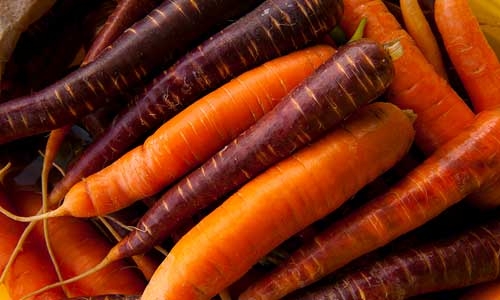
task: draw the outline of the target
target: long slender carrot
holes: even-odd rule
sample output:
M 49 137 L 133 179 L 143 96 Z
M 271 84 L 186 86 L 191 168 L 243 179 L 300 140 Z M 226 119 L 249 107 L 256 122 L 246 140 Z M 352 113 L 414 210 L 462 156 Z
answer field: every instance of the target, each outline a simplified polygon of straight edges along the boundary
M 442 77 L 446 79 L 448 78 L 446 69 L 443 60 L 442 55 L 435 36 L 419 4 L 418 0 L 401 0 L 400 4 L 402 15 L 406 29 L 426 58 L 433 66 L 438 74 Z
M 157 193 L 166 186 L 206 160 L 270 110 L 293 88 L 301 82 L 334 53 L 334 49 L 329 46 L 315 46 L 304 50 L 300 50 L 268 62 L 243 74 L 197 101 L 164 124 L 140 146 L 126 154 L 106 168 L 86 178 L 72 187 L 65 197 L 63 204 L 57 209 L 75 214 L 83 210 L 86 216 L 103 215 L 121 209 L 135 201 Z
M 480 113 L 469 127 L 444 145 L 384 194 L 376 198 L 331 226 L 309 243 L 294 253 L 289 259 L 270 274 L 259 280 L 245 292 L 241 299 L 272 299 L 281 297 L 299 288 L 314 282 L 356 258 L 386 244 L 397 237 L 423 224 L 479 188 L 486 182 L 497 176 L 500 165 L 500 109 Z
M 51 283 L 57 282 L 57 277 L 53 269 L 46 251 L 43 251 L 43 245 L 36 240 L 30 237 L 26 244 L 26 248 L 19 255 L 9 269 L 3 283 L 6 287 L 9 293 L 10 298 L 14 300 L 19 299 L 29 293 Z M 24 229 L 25 225 L 4 217 L 0 215 L 0 241 L 0 271 L 4 269 L 11 253 L 15 247 L 18 240 Z M 64 299 L 65 295 L 61 288 L 56 288 L 38 295 L 29 299 Z M 3 189 L 0 189 L 0 205 L 13 210 L 13 208 Z
M 65 217 L 48 220 L 48 226 L 49 236 L 55 257 L 59 265 L 64 278 L 70 278 L 98 263 L 106 254 L 112 246 L 87 220 Z M 68 296 L 74 297 L 79 296 L 110 294 L 125 294 L 134 295 L 141 294 L 146 284 L 145 280 L 139 272 L 124 261 L 116 261 L 103 269 L 89 276 L 67 286 Z M 15 191 L 14 199 L 17 207 L 21 214 L 29 215 L 35 213 L 39 210 L 41 202 L 41 195 L 35 192 L 23 191 Z M 42 241 L 44 238 L 44 231 L 42 226 L 35 226 L 35 232 Z
M 263 256 L 295 233 L 334 210 L 357 191 L 388 169 L 407 152 L 412 142 L 414 134 L 411 118 L 393 104 L 379 102 L 365 107 L 323 138 L 272 167 L 244 186 L 200 222 L 178 241 L 151 279 L 142 296 L 142 300 L 172 299 L 208 299 L 243 275 Z
M 467 290 L 460 296 L 460 300 L 500 300 L 500 281 L 498 278 L 497 280 L 491 281 L 486 283 L 478 284 L 472 287 Z
M 479 23 L 472 11 L 467 0 L 435 0 L 435 16 L 436 24 L 440 33 L 447 52 L 469 96 L 475 111 L 477 112 L 500 105 L 500 63 L 495 53 L 489 44 L 481 30 Z
M 366 17 L 367 21 L 365 29 L 365 36 L 382 43 L 392 40 L 398 39 L 403 46 L 404 52 L 403 56 L 395 62 L 395 78 L 388 91 L 387 99 L 400 107 L 414 110 L 418 117 L 415 124 L 417 132 L 416 143 L 425 153 L 430 154 L 447 141 L 459 133 L 468 124 L 472 122 L 474 115 L 465 103 L 449 85 L 446 81 L 437 74 L 432 66 L 425 58 L 407 32 L 402 29 L 400 25 L 381 0 L 344 0 L 344 13 L 340 26 L 349 34 L 354 31 L 361 18 Z
M 443 0 L 436 0 L 435 7 L 435 19 L 448 54 L 468 94 L 476 112 L 493 108 L 500 105 L 500 62 L 482 32 L 478 22 L 466 0 L 447 1 Z M 470 202 L 479 207 L 488 208 L 500 205 L 499 179 L 493 182 L 489 186 L 470 196 Z
M 61 184 L 62 192 L 55 186 L 52 199 L 64 196 L 64 191 L 82 178 L 97 171 L 115 160 L 134 144 L 139 137 L 156 128 L 197 99 L 243 72 L 271 59 L 301 48 L 323 36 L 336 24 L 342 13 L 342 2 L 338 0 L 329 0 L 307 1 L 303 0 L 281 1 L 267 0 L 254 10 L 225 28 L 182 57 L 170 68 L 151 83 L 134 106 L 121 113 L 109 130 L 93 143 L 67 173 Z
M 130 234 L 113 247 L 100 264 L 79 276 L 86 276 L 115 260 L 146 252 L 160 242 L 187 218 L 225 194 L 235 189 L 274 163 L 288 156 L 298 149 L 318 138 L 360 107 L 372 101 L 382 94 L 390 83 L 393 75 L 392 59 L 391 55 L 398 50 L 397 44 L 388 46 L 392 51 L 375 42 L 368 40 L 359 40 L 339 49 L 328 61 L 323 64 L 310 76 L 293 90 L 269 112 L 215 155 L 203 165 L 182 179 L 179 186 L 175 185 L 163 197 L 163 201 L 157 201 L 142 218 Z M 47 217 L 43 215 L 21 218 L 26 221 Z M 78 276 L 70 281 L 78 280 Z M 13 218 L 19 218 L 9 214 Z
M 500 276 L 500 263 L 498 259 L 500 252 L 500 218 L 466 230 L 460 234 L 444 240 L 433 241 L 424 245 L 417 245 L 409 249 L 394 251 L 383 258 L 373 260 L 363 267 L 350 272 L 331 283 L 290 295 L 289 299 L 303 300 L 310 299 L 320 300 L 322 299 L 337 300 L 371 299 L 402 300 L 410 297 L 427 293 L 457 289 L 496 279 Z
M 31 95 L 10 100 L 0 105 L 0 144 L 31 135 L 48 131 L 72 122 L 110 101 L 114 96 L 139 83 L 152 73 L 158 72 L 170 64 L 179 56 L 205 35 L 218 28 L 228 20 L 244 13 L 262 0 L 240 1 L 206 1 L 176 0 L 174 1 L 165 1 L 144 18 L 125 31 L 99 59 L 77 70 L 55 83 Z

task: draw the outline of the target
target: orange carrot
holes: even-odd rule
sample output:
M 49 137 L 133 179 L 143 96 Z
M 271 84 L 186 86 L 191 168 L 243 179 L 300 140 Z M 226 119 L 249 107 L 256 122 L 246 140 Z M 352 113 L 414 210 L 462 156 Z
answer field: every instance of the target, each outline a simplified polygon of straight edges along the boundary
M 474 115 L 465 103 L 449 85 L 446 81 L 437 74 L 431 64 L 427 61 L 410 36 L 403 29 L 381 0 L 344 0 L 344 13 L 341 23 L 342 28 L 349 34 L 355 30 L 361 18 L 366 17 L 367 21 L 365 29 L 365 36 L 382 43 L 399 39 L 403 47 L 404 55 L 394 63 L 396 75 L 388 91 L 388 100 L 402 108 L 412 109 L 419 116 L 415 122 L 416 132 L 416 145 L 429 155 L 447 141 L 458 134 L 466 125 L 472 122 Z
M 468 4 L 467 0 L 435 0 L 435 17 L 437 25 L 449 56 L 468 94 L 476 112 L 493 108 L 500 105 L 500 63 L 496 55 L 483 34 L 477 20 Z M 486 187 L 470 196 L 470 202 L 475 206 L 487 209 L 500 205 L 500 179 L 492 182 Z
M 132 150 L 111 165 L 77 183 L 67 194 L 62 205 L 55 214 L 71 214 L 75 216 L 88 216 L 103 215 L 121 209 L 142 198 L 153 195 L 207 159 L 276 105 L 282 97 L 303 80 L 334 53 L 334 49 L 329 46 L 320 45 L 293 53 L 268 62 L 244 74 L 204 97 L 168 121 L 146 140 L 144 144 Z M 53 203 L 58 198 L 52 198 Z
M 500 279 L 485 283 L 480 284 L 473 286 L 467 290 L 464 294 L 460 296 L 459 300 L 500 300 Z
M 26 242 L 24 250 L 19 255 L 7 271 L 4 283 L 9 293 L 10 298 L 14 300 L 19 299 L 27 294 L 58 280 L 47 253 L 40 242 L 30 236 Z M 3 271 L 9 259 L 11 253 L 14 249 L 25 227 L 25 224 L 19 223 L 0 215 L 0 270 Z M 64 299 L 65 295 L 61 288 L 49 290 L 30 299 Z M 0 190 L 0 205 L 13 211 L 12 205 L 3 190 Z
M 435 16 L 436 24 L 443 40 L 447 52 L 468 94 L 476 112 L 491 108 L 500 105 L 500 63 L 494 51 L 489 44 L 481 30 L 479 23 L 472 11 L 467 0 L 435 0 Z
M 339 268 L 356 258 L 386 244 L 397 237 L 423 224 L 433 218 L 477 189 L 497 175 L 500 169 L 500 109 L 481 112 L 469 127 L 440 148 L 432 155 L 391 188 L 388 192 L 376 198 L 347 216 L 334 223 L 327 229 L 297 251 L 274 271 L 260 279 L 243 294 L 239 299 L 273 299 L 281 297 L 301 287 L 308 285 Z
M 243 275 L 263 256 L 288 238 L 316 220 L 320 219 L 343 203 L 357 191 L 388 169 L 408 151 L 414 135 L 411 118 L 396 106 L 388 103 L 379 102 L 364 107 L 345 122 L 321 139 L 272 167 L 245 185 L 194 227 L 176 244 L 154 274 L 140 299 L 146 300 L 169 299 L 209 299 Z
M 406 29 L 410 35 L 415 41 L 418 47 L 426 58 L 433 66 L 438 74 L 447 80 L 447 73 L 439 47 L 435 36 L 419 4 L 418 0 L 401 0 L 400 3 L 401 10 Z
M 61 272 L 64 278 L 73 277 L 100 261 L 107 253 L 112 246 L 87 220 L 70 217 L 63 217 L 48 220 L 49 236 L 56 260 L 60 266 Z M 74 297 L 107 294 L 118 294 L 133 295 L 140 294 L 145 286 L 145 280 L 137 271 L 124 261 L 116 261 L 103 269 L 89 276 L 67 286 L 68 296 Z M 40 209 L 41 195 L 35 192 L 23 191 L 16 191 L 13 197 L 16 201 L 16 205 L 21 214 L 34 214 Z M 35 232 L 42 241 L 44 236 L 43 226 L 35 226 Z

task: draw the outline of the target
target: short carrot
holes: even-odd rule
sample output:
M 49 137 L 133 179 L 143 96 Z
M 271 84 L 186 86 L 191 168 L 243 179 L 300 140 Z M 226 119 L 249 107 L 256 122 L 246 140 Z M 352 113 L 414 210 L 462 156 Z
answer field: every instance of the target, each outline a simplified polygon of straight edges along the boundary
M 435 18 L 437 26 L 449 57 L 455 68 L 467 92 L 475 111 L 477 112 L 500 105 L 500 63 L 495 53 L 489 44 L 481 30 L 479 23 L 472 11 L 467 0 L 435 0 Z
M 408 151 L 413 139 L 412 118 L 393 104 L 379 102 L 364 107 L 321 139 L 267 170 L 244 186 L 200 222 L 177 242 L 152 277 L 142 296 L 143 300 L 172 299 L 209 299 L 240 277 L 254 265 L 260 258 L 294 234 L 335 209 L 365 185 L 388 169 Z
M 80 210 L 85 211 L 86 216 L 104 215 L 130 205 L 132 202 L 157 193 L 166 186 L 206 160 L 275 106 L 283 96 L 296 86 L 332 55 L 335 50 L 329 46 L 316 46 L 292 53 L 268 62 L 243 74 L 197 101 L 164 124 L 140 146 L 130 151 L 108 167 L 86 178 L 72 187 L 66 195 L 60 209 L 75 214 Z
M 218 29 L 230 19 L 240 16 L 258 4 L 262 0 L 236 1 L 229 0 L 216 2 L 212 1 L 176 0 L 165 1 L 144 18 L 125 31 L 96 61 L 76 70 L 48 87 L 29 95 L 13 99 L 0 104 L 0 145 L 17 139 L 49 131 L 75 121 L 107 103 L 128 89 L 136 86 L 168 66 L 179 56 L 206 35 Z
M 275 270 L 262 278 L 246 291 L 241 299 L 273 299 L 281 297 L 299 288 L 310 284 L 339 268 L 356 258 L 386 244 L 397 237 L 423 224 L 436 216 L 452 205 L 458 202 L 496 176 L 500 167 L 500 109 L 485 111 L 476 116 L 475 121 L 459 134 L 440 148 L 385 193 L 333 224 L 310 243 L 301 248 Z
M 15 300 L 19 299 L 29 293 L 51 283 L 57 282 L 57 277 L 46 251 L 44 251 L 43 244 L 30 236 L 27 241 L 24 249 L 8 269 L 3 283 L 7 288 L 11 299 Z M 14 249 L 18 240 L 24 229 L 25 225 L 4 217 L 0 216 L 0 251 L 0 270 L 3 272 L 9 259 L 10 254 Z M 65 295 L 61 288 L 56 288 L 38 295 L 29 299 L 64 299 Z M 6 193 L 0 187 L 0 205 L 11 210 L 14 209 Z
M 72 277 L 76 275 L 99 262 L 113 245 L 108 241 L 86 220 L 69 217 L 62 217 L 48 220 L 48 230 L 54 255 L 59 265 L 64 278 Z M 109 294 L 127 294 L 134 295 L 142 293 L 146 283 L 141 274 L 124 261 L 116 261 L 105 268 L 89 276 L 67 286 L 68 296 L 74 297 L 79 296 Z M 17 207 L 21 214 L 33 214 L 39 210 L 42 198 L 40 194 L 28 191 L 15 191 L 14 199 Z M 34 231 L 40 240 L 44 239 L 43 226 L 36 226 Z
M 373 260 L 361 268 L 351 271 L 337 279 L 332 283 L 323 285 L 310 289 L 305 289 L 297 294 L 290 295 L 289 299 L 302 300 L 319 300 L 323 299 L 334 300 L 376 299 L 395 300 L 402 300 L 411 297 L 428 293 L 462 288 L 496 279 L 500 276 L 500 264 L 498 260 L 500 252 L 500 218 L 466 230 L 460 234 L 449 238 L 430 242 L 424 245 L 416 245 L 410 249 L 393 251 L 383 258 Z
M 416 43 L 418 47 L 427 60 L 429 61 L 439 75 L 445 79 L 449 78 L 443 60 L 442 54 L 435 36 L 419 4 L 418 0 L 401 0 L 400 3 L 401 10 L 404 21 L 405 27 L 407 31 Z
M 134 105 L 122 111 L 111 127 L 88 147 L 77 162 L 70 168 L 60 185 L 67 188 L 83 178 L 101 169 L 115 160 L 148 132 L 155 129 L 202 96 L 240 74 L 269 60 L 301 48 L 317 40 L 329 31 L 338 21 L 342 12 L 341 0 L 322 0 L 304 3 L 305 0 L 281 1 L 267 0 L 249 13 L 229 25 L 178 59 L 176 63 L 149 84 Z M 56 185 L 54 194 L 60 197 L 64 195 Z
M 354 31 L 361 18 L 366 17 L 367 21 L 365 29 L 365 36 L 382 43 L 392 40 L 399 40 L 403 47 L 404 53 L 402 57 L 395 62 L 395 78 L 388 91 L 387 99 L 402 108 L 411 109 L 418 115 L 415 125 L 417 133 L 416 138 L 416 145 L 427 154 L 431 153 L 447 141 L 456 135 L 468 124 L 472 122 L 474 115 L 467 105 L 450 86 L 447 82 L 437 74 L 432 66 L 423 55 L 407 32 L 403 30 L 397 20 L 388 10 L 382 0 L 344 0 L 344 13 L 340 26 L 349 34 Z

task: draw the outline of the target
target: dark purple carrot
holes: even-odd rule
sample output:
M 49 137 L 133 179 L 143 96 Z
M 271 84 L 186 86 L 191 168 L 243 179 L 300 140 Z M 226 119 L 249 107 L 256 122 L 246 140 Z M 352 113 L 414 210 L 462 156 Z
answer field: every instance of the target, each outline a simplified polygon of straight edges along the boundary
M 67 173 L 65 177 L 54 189 L 49 198 L 52 203 L 60 200 L 71 186 L 81 179 L 99 170 L 116 159 L 144 134 L 163 123 L 178 112 L 211 90 L 243 72 L 264 62 L 302 47 L 322 37 L 333 28 L 341 16 L 343 9 L 341 0 L 300 0 L 284 1 L 268 0 L 256 9 L 210 38 L 178 60 L 175 64 L 151 83 L 136 105 L 132 106 L 117 119 L 105 134 L 93 143 Z
M 273 164 L 279 161 L 323 134 L 361 106 L 375 99 L 382 94 L 392 80 L 393 76 L 392 62 L 387 50 L 373 41 L 361 40 L 343 48 L 300 85 L 289 94 L 271 111 L 196 170 L 189 174 L 178 183 L 169 189 L 140 220 L 137 226 L 116 248 L 119 252 L 128 253 L 129 251 L 142 253 L 161 241 L 185 220 L 252 178 Z
M 457 236 L 390 254 L 382 259 L 376 259 L 363 268 L 354 270 L 335 280 L 333 284 L 320 286 L 291 295 L 288 299 L 306 300 L 311 299 L 319 300 L 323 299 L 336 300 L 374 299 L 395 300 L 401 300 L 413 296 L 433 292 L 456 289 L 496 279 L 500 274 L 500 264 L 498 258 L 500 254 L 500 218 L 470 229 Z
M 114 97 L 144 80 L 148 75 L 164 68 L 201 38 L 218 28 L 229 19 L 237 17 L 256 5 L 261 0 L 239 1 L 228 0 L 220 1 L 166 0 L 143 19 L 129 28 L 93 62 L 73 72 L 59 81 L 31 95 L 10 100 L 0 105 L 0 144 L 51 130 L 73 122 L 97 108 L 106 104 Z

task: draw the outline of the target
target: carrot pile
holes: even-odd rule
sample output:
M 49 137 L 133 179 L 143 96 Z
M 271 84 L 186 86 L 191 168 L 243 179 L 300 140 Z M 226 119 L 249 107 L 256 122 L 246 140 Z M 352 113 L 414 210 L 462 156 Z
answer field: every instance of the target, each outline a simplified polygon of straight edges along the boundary
M 59 2 L 42 18 L 45 23 L 35 22 L 19 40 L 31 41 L 51 36 L 48 31 L 60 24 L 65 11 L 79 16 L 88 35 L 76 39 L 63 30 L 52 43 L 42 43 L 45 55 L 66 41 L 81 41 L 59 63 L 45 80 L 27 80 L 24 87 L 13 76 L 23 64 L 13 60 L 5 64 L 6 81 L 0 83 L 0 101 L 0 280 L 12 299 L 211 299 L 399 299 L 437 292 L 463 299 L 484 299 L 497 296 L 500 277 L 500 61 L 484 36 L 467 0 L 400 0 L 254 0 L 250 1 L 152 0 L 110 0 L 78 10 L 80 3 Z M 446 213 L 454 209 L 466 211 L 472 219 L 446 231 L 441 226 L 450 222 Z M 13 59 L 32 53 L 21 42 Z M 25 69 L 22 76 L 39 77 L 42 71 Z M 434 234 L 428 240 L 417 232 L 423 228 Z M 42 65 L 35 57 L 31 68 Z

